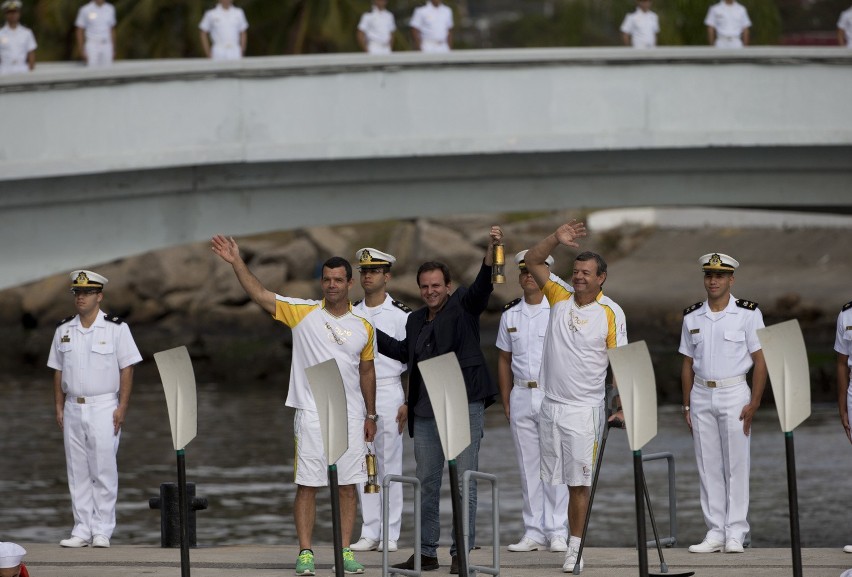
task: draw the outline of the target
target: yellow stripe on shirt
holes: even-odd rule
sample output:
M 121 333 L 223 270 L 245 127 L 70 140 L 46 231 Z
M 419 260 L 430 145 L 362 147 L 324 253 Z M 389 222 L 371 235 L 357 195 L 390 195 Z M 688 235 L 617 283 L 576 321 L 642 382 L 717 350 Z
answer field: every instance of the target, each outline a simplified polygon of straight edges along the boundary
M 301 321 L 311 312 L 317 309 L 321 305 L 317 303 L 293 303 L 286 301 L 276 300 L 276 306 L 274 318 L 291 328 L 295 327 Z
M 563 286 L 549 279 L 542 289 L 543 293 L 552 307 L 554 305 L 558 302 L 567 300 L 571 297 L 573 293 L 569 291 Z

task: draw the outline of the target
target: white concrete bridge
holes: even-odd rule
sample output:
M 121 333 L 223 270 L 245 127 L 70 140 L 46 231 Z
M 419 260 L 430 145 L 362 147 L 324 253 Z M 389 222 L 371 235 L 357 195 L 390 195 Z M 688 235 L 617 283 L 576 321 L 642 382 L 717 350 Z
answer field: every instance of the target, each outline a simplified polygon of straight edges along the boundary
M 648 205 L 807 206 L 829 209 L 852 206 L 852 50 L 753 48 L 741 52 L 689 47 L 640 51 L 610 48 L 456 52 L 445 56 L 402 53 L 380 58 L 357 54 L 249 59 L 224 65 L 200 60 L 125 62 L 105 71 L 49 66 L 31 75 L 0 78 L 0 242 L 5 249 L 0 289 L 78 266 L 88 266 L 149 250 L 204 239 L 217 232 L 241 235 L 308 226 L 454 213 Z

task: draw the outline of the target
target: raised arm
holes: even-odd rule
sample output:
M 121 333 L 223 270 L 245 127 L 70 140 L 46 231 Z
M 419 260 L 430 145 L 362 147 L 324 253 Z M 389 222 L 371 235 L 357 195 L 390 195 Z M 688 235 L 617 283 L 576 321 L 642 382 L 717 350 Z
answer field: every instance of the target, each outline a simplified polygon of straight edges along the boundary
M 232 266 L 239 282 L 249 297 L 271 315 L 275 314 L 276 295 L 265 288 L 257 278 L 251 272 L 241 257 L 238 246 L 232 237 L 225 237 L 221 235 L 216 235 L 211 240 L 211 250 Z
M 554 233 L 543 239 L 528 251 L 524 258 L 527 268 L 540 288 L 543 288 L 550 278 L 550 269 L 545 263 L 547 256 L 551 254 L 557 246 L 562 245 L 578 248 L 579 246 L 576 239 L 587 235 L 585 224 L 572 219 L 567 223 L 560 226 Z
M 376 339 L 377 349 L 379 353 L 399 362 L 407 364 L 409 361 L 407 344 L 407 340 L 398 340 L 388 335 L 376 327 Z

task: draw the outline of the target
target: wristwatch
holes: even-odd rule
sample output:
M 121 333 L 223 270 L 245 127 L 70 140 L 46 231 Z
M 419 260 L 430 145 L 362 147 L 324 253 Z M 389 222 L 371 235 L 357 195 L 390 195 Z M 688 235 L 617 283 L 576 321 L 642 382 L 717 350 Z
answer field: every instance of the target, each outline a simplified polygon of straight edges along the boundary
M 690 406 L 688 405 L 682 405 L 681 410 L 682 414 L 684 414 L 690 411 Z
M 371 421 L 377 422 L 379 418 L 379 415 L 377 414 L 369 414 L 365 417 L 368 419 L 373 420 Z

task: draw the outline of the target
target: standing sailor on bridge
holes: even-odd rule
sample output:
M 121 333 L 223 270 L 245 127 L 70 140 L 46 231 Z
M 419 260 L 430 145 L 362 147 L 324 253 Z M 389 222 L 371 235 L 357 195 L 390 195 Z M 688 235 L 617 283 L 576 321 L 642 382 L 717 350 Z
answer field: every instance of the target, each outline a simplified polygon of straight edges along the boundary
M 249 26 L 243 10 L 233 5 L 233 0 L 220 0 L 216 7 L 206 11 L 199 25 L 201 43 L 205 56 L 214 60 L 239 60 L 244 56 L 247 44 L 247 30 Z
M 114 6 L 104 0 L 92 0 L 80 8 L 75 23 L 78 52 L 89 67 L 107 67 L 113 63 L 114 56 L 116 15 Z
M 6 23 L 0 30 L 0 75 L 5 75 L 31 72 L 35 67 L 35 52 L 37 45 L 34 35 L 30 29 L 20 24 L 20 12 L 22 5 L 21 0 L 5 0 L 0 6 L 4 14 Z

